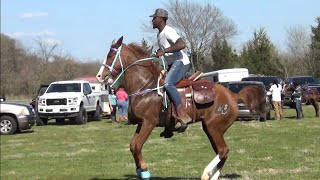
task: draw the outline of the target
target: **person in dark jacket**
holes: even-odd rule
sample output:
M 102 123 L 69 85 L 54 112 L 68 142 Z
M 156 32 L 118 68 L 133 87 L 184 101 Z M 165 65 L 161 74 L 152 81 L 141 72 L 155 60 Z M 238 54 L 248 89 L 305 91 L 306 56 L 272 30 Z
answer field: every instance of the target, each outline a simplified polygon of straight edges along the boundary
M 296 115 L 296 119 L 302 119 L 303 117 L 302 107 L 301 100 L 302 93 L 301 92 L 301 87 L 296 84 L 294 84 L 294 87 L 295 89 L 292 94 L 292 98 L 295 104 Z

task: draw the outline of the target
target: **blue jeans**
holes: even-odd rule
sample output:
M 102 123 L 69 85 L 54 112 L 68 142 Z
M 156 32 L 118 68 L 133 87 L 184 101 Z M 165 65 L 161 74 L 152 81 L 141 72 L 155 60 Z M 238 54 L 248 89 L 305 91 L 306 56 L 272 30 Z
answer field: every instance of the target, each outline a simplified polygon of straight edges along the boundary
M 175 106 L 176 107 L 181 104 L 181 99 L 176 87 L 175 86 L 184 76 L 188 69 L 190 65 L 191 64 L 185 65 L 184 65 L 182 61 L 175 61 L 170 67 L 165 79 L 165 83 L 164 87 L 168 95 Z
M 117 106 L 119 111 L 119 115 L 122 116 L 127 116 L 128 110 L 128 101 L 122 101 L 118 100 L 117 102 Z
M 302 109 L 301 100 L 297 99 L 294 100 L 295 104 L 296 114 L 297 116 L 296 117 L 297 119 L 301 119 L 302 117 Z

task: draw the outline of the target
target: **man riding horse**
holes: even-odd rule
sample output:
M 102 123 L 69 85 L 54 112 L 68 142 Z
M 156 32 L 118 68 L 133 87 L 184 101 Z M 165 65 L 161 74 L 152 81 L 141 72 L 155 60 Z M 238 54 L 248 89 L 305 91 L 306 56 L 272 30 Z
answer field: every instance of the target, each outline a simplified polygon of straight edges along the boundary
M 183 40 L 172 27 L 165 24 L 168 18 L 168 13 L 166 10 L 158 8 L 155 13 L 149 17 L 153 17 L 152 22 L 154 29 L 158 29 L 157 39 L 159 48 L 154 56 L 163 56 L 168 64 L 169 68 L 167 75 L 166 75 L 164 87 L 170 99 L 173 103 L 176 109 L 179 121 L 175 127 L 179 132 L 183 132 L 187 128 L 187 124 L 193 121 L 187 114 L 181 104 L 181 99 L 177 89 L 175 85 L 184 77 L 186 73 L 190 66 L 190 62 L 188 56 L 182 51 L 186 46 Z

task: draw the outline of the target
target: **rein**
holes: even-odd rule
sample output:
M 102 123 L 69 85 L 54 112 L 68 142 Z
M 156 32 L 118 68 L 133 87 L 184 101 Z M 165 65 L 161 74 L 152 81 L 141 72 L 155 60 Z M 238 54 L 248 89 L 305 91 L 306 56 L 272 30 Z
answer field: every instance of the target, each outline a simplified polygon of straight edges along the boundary
M 129 65 L 128 67 L 124 68 L 121 56 L 122 44 L 118 49 L 116 48 L 111 48 L 111 50 L 116 51 L 116 54 L 113 61 L 111 66 L 108 65 L 103 63 L 102 65 L 107 68 L 108 68 L 111 73 L 113 72 L 117 74 L 118 74 L 116 78 L 112 84 L 109 86 L 113 87 L 114 85 L 124 73 L 125 71 L 134 65 L 140 62 L 151 60 L 155 60 L 157 58 L 153 57 L 145 58 L 136 60 L 136 61 Z M 147 93 L 163 88 L 165 86 L 163 86 L 159 87 L 150 89 L 144 89 L 146 90 L 139 91 L 128 96 L 132 96 L 139 95 Z M 121 67 L 121 71 L 119 74 L 117 71 L 114 67 L 117 60 L 118 59 L 119 59 Z M 163 56 L 160 57 L 160 58 L 162 62 L 164 70 L 166 67 L 165 61 Z

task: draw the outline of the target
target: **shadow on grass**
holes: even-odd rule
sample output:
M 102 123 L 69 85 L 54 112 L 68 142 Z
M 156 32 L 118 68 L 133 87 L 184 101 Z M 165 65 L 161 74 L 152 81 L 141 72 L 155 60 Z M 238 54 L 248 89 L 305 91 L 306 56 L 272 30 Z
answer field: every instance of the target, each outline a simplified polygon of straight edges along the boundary
M 190 177 L 152 177 L 149 179 L 156 180 L 199 180 L 202 178 Z M 134 180 L 139 179 L 137 175 L 125 175 L 125 177 L 123 178 L 93 178 L 89 180 Z M 241 175 L 233 173 L 234 174 L 226 174 L 222 176 L 218 177 L 220 178 L 229 179 L 236 179 L 241 178 Z

